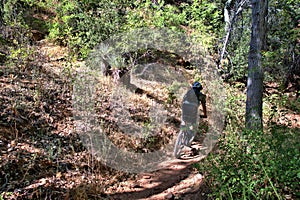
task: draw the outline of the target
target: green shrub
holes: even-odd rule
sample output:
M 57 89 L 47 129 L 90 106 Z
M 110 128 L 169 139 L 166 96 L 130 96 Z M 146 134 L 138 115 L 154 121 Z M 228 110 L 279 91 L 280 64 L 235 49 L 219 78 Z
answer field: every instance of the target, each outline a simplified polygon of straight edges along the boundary
M 26 15 L 30 6 L 27 1 L 17 0 L 8 0 L 0 3 L 0 13 L 1 11 L 0 18 L 1 16 L 0 23 L 0 42 L 1 46 L 0 51 L 3 51 L 3 53 L 0 53 L 1 60 L 8 64 L 12 64 L 18 67 L 26 65 L 30 59 L 30 57 L 33 53 L 30 47 L 30 41 L 31 33 L 29 27 L 24 18 L 24 15 Z
M 186 25 L 186 12 L 182 11 L 180 5 L 179 7 L 174 5 L 168 4 L 161 0 L 156 3 L 150 0 L 144 1 L 135 1 L 133 8 L 129 10 L 126 16 L 126 23 L 125 25 L 126 29 L 129 29 L 145 27 L 155 27 L 160 28 L 165 27 L 169 28 L 173 30 L 182 30 L 181 25 Z
M 266 123 L 270 126 L 263 132 L 253 132 L 243 130 L 244 124 L 243 116 L 245 111 L 241 108 L 245 108 L 245 94 L 239 91 L 244 90 L 244 85 L 240 84 L 235 84 L 227 88 L 227 102 L 226 106 L 227 112 L 227 124 L 224 136 L 219 140 L 217 152 L 211 154 L 201 163 L 197 164 L 197 168 L 206 175 L 208 183 L 213 191 L 212 195 L 213 199 L 270 199 L 299 198 L 300 186 L 299 188 L 300 158 L 300 128 L 291 128 L 274 123 L 279 116 L 276 116 L 277 110 L 272 109 L 275 106 L 279 108 L 288 105 L 283 98 L 275 94 L 264 98 L 265 106 L 269 106 L 270 109 L 265 109 L 265 115 Z M 268 121 L 273 121 L 273 123 L 268 123 Z
M 101 42 L 106 39 L 111 35 L 122 31 L 123 15 L 124 17 L 126 11 L 125 9 L 127 4 L 126 1 L 118 0 L 108 1 L 110 0 L 100 1 L 87 0 L 83 1 L 70 1 L 64 0 L 59 2 L 59 4 L 55 6 L 56 17 L 55 18 L 50 26 L 50 38 L 54 39 L 64 45 L 69 46 L 71 51 L 70 53 L 75 56 L 79 56 L 80 58 L 84 58 L 88 55 L 89 51 Z
M 300 138 L 294 130 L 287 130 L 282 127 L 274 126 L 269 133 L 253 132 L 244 132 L 240 134 L 229 133 L 220 141 L 219 154 L 209 156 L 204 165 L 198 166 L 201 171 L 208 171 L 207 178 L 213 190 L 212 196 L 217 199 L 281 199 L 287 196 L 299 197 L 299 186 L 300 146 L 298 142 Z

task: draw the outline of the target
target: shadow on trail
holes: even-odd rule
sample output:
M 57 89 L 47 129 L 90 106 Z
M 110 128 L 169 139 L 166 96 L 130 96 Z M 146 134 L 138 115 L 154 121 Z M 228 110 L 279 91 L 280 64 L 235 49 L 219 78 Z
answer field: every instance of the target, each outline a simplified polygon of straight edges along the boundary
M 175 159 L 163 166 L 163 168 L 152 173 L 139 174 L 140 178 L 136 182 L 129 191 L 117 192 L 112 194 L 108 194 L 110 199 L 145 199 L 143 198 L 152 199 L 150 198 L 157 199 L 174 198 L 176 191 L 172 191 L 172 188 L 176 190 L 182 182 L 190 176 L 193 171 L 193 167 L 192 164 L 198 162 L 201 158 L 194 157 L 190 159 L 182 160 Z

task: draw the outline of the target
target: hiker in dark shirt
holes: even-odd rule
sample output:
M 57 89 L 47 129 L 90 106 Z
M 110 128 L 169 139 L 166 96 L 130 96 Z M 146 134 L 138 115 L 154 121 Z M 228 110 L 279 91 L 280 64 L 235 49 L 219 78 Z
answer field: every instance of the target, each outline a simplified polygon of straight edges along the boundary
M 188 146 L 189 148 L 195 136 L 195 132 L 197 129 L 199 116 L 198 113 L 198 108 L 200 104 L 201 103 L 203 111 L 203 115 L 200 116 L 204 118 L 208 117 L 207 116 L 206 103 L 206 95 L 205 95 L 200 91 L 203 89 L 202 85 L 198 82 L 194 82 L 191 89 L 187 92 L 183 98 L 182 107 L 182 116 L 181 129 L 187 131 L 188 139 L 187 147 Z

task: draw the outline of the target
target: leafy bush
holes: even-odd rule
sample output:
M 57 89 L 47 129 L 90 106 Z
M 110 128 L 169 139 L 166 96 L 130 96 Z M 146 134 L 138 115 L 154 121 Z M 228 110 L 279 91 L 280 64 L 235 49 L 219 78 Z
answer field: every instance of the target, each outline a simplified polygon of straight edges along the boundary
M 1 24 L 5 23 L 11 27 L 18 26 L 29 30 L 34 25 L 40 27 L 38 24 L 42 23 L 43 29 L 47 29 L 45 33 L 49 34 L 49 38 L 64 46 L 68 46 L 71 54 L 76 57 L 85 58 L 92 49 L 101 42 L 114 34 L 131 29 L 143 27 L 166 27 L 173 30 L 184 31 L 192 33 L 199 38 L 202 43 L 212 44 L 210 38 L 214 28 L 220 27 L 221 21 L 221 14 L 219 9 L 220 3 L 212 3 L 209 1 L 193 1 L 193 3 L 176 2 L 159 0 L 155 1 L 148 0 L 142 1 L 109 0 L 101 1 L 92 0 L 58 1 L 50 0 L 44 1 L 40 0 L 36 1 L 32 0 L 8 0 L 0 4 L 1 13 L 0 18 Z M 45 22 L 38 21 L 38 23 L 25 19 L 37 11 L 42 11 L 47 13 L 50 19 Z M 28 13 L 29 9 L 32 13 Z
M 205 165 L 200 167 L 200 170 L 209 171 L 208 178 L 209 182 L 213 189 L 213 196 L 219 199 L 280 199 L 286 196 L 299 197 L 299 183 L 300 147 L 298 142 L 300 138 L 293 130 L 286 131 L 283 127 L 274 126 L 268 134 L 264 134 L 260 132 L 243 132 L 243 134 L 238 134 L 230 133 L 220 141 L 220 153 L 217 155 L 211 155 L 206 161 Z
M 86 57 L 91 49 L 102 41 L 108 38 L 110 35 L 122 31 L 121 27 L 123 22 L 123 17 L 126 11 L 125 9 L 127 4 L 126 1 L 119 0 L 109 1 L 110 0 L 102 1 L 95 1 L 91 0 L 79 1 L 69 1 L 65 0 L 60 2 L 55 7 L 56 16 L 50 28 L 50 38 L 57 40 L 64 45 L 69 46 L 72 54 L 77 55 L 82 58 Z
M 294 69 L 298 67 L 299 71 L 299 60 L 300 50 L 299 41 L 297 41 L 300 32 L 299 25 L 299 17 L 300 15 L 299 2 L 295 0 L 286 0 L 284 1 L 270 1 L 269 12 L 269 22 L 267 44 L 268 48 L 264 55 L 264 66 L 266 66 L 266 70 L 268 73 L 268 77 L 272 80 L 279 80 L 286 83 L 286 87 L 288 82 L 293 80 L 289 75 L 295 74 Z
M 227 110 L 228 114 L 227 119 L 228 124 L 225 131 L 225 135 L 219 141 L 217 153 L 209 155 L 203 163 L 199 163 L 197 167 L 200 171 L 206 174 L 208 183 L 213 190 L 212 197 L 215 199 L 270 199 L 299 198 L 300 192 L 299 182 L 300 180 L 300 145 L 298 141 L 300 140 L 300 128 L 290 128 L 273 123 L 269 123 L 269 128 L 263 132 L 254 132 L 242 130 L 244 123 L 242 119 L 244 112 L 239 108 L 244 107 L 244 95 L 237 91 L 243 89 L 240 84 L 229 87 L 230 92 L 227 98 Z M 278 107 L 282 107 L 284 103 L 281 98 L 270 96 L 271 99 L 265 99 L 267 105 L 269 100 Z M 277 121 L 270 116 L 275 114 L 276 110 L 270 110 L 265 117 L 270 120 Z
M 135 1 L 133 8 L 129 10 L 126 16 L 126 23 L 125 25 L 126 29 L 138 28 L 143 27 L 159 27 L 157 28 L 167 27 L 174 30 L 182 30 L 180 26 L 186 24 L 186 13 L 180 10 L 181 6 L 177 6 L 165 3 L 165 1 L 159 1 L 155 2 L 150 0 L 144 1 Z
M 196 0 L 191 3 L 186 3 L 182 2 L 175 4 L 168 3 L 168 1 L 162 1 L 164 0 L 156 1 L 147 0 L 145 1 L 136 1 L 132 9 L 129 10 L 126 16 L 126 27 L 130 29 L 131 28 L 150 27 L 165 27 L 190 34 L 197 38 L 199 43 L 211 47 L 213 44 L 214 34 L 219 33 L 218 28 L 220 28 L 222 24 L 222 14 L 221 10 L 222 5 L 220 1 L 210 2 L 212 1 L 200 1 Z
M 195 0 L 190 6 L 186 6 L 185 9 L 188 14 L 189 18 L 189 23 L 190 27 L 199 30 L 212 33 L 221 28 L 223 23 L 222 20 L 223 16 L 222 13 L 222 9 L 223 5 L 221 1 L 210 1 L 206 0 L 198 1 L 200 0 Z
M 31 34 L 28 26 L 23 16 L 26 15 L 27 11 L 30 6 L 26 1 L 18 0 L 9 0 L 0 3 L 0 10 L 1 14 L 0 25 L 0 42 L 1 46 L 0 51 L 1 51 L 0 56 L 2 57 L 2 61 L 13 64 L 19 67 L 20 66 L 26 64 L 29 59 L 29 56 L 33 53 L 29 46 L 30 42 L 30 38 Z

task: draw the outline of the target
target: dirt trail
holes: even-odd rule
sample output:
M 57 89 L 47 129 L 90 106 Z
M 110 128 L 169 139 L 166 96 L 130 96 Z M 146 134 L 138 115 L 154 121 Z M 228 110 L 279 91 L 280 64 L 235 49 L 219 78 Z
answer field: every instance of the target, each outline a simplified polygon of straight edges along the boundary
M 177 159 L 171 160 L 164 164 L 162 168 L 154 172 L 150 173 L 144 173 L 137 175 L 137 179 L 119 183 L 118 187 L 112 187 L 107 190 L 107 194 L 109 197 L 109 199 L 143 199 L 152 200 L 175 199 L 207 199 L 208 189 L 204 187 L 203 181 L 203 177 L 197 170 L 193 168 L 193 164 L 199 162 L 203 157 L 198 156 L 195 156 L 184 159 L 185 160 Z

